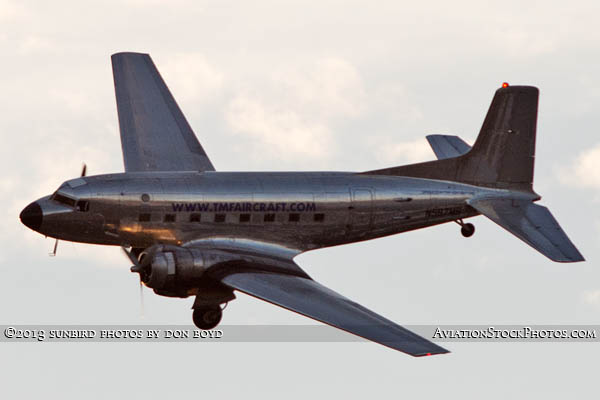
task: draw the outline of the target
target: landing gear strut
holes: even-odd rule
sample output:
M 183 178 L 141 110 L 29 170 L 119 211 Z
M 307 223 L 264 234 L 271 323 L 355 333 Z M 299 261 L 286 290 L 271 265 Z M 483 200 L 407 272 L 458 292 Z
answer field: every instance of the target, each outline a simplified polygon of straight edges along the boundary
M 466 225 L 461 219 L 454 222 L 458 223 L 461 227 L 461 234 L 465 237 L 470 237 L 474 234 L 475 230 L 475 226 L 474 225 L 470 223 L 466 223 Z
M 218 304 L 213 306 L 207 306 L 193 309 L 193 321 L 196 326 L 200 329 L 204 330 L 208 330 L 212 329 L 218 325 L 221 320 L 222 316 L 222 310 Z

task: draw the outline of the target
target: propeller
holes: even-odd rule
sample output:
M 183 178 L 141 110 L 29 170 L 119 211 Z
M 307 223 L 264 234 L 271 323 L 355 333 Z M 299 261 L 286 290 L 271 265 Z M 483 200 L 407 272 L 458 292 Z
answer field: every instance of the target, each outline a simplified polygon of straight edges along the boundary
M 143 269 L 143 265 L 139 263 L 138 259 L 136 257 L 133 253 L 122 246 L 121 249 L 133 264 L 134 265 L 130 268 L 131 272 L 138 273 L 140 278 L 139 282 L 140 294 L 140 300 L 141 312 L 140 317 L 143 318 L 145 313 L 144 307 L 143 284 L 142 277 Z M 84 173 L 85 171 L 85 165 L 84 167 Z

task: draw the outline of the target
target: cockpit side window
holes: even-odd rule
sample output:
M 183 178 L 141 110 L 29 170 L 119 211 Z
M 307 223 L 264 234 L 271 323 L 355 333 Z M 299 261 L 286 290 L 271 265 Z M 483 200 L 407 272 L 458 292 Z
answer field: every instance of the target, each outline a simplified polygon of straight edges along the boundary
M 85 200 L 79 200 L 78 202 L 77 200 L 76 206 L 77 210 L 83 212 L 87 212 L 89 209 L 89 201 Z
M 63 195 L 57 192 L 55 192 L 51 199 L 61 204 L 66 205 L 70 207 L 75 207 L 76 203 L 76 200 L 69 197 Z

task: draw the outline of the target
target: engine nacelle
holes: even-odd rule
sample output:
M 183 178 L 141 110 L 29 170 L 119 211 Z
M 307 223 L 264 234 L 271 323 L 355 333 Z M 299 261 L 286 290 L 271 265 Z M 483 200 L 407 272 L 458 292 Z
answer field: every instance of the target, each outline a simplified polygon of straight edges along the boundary
M 170 296 L 185 297 L 189 296 L 188 289 L 197 287 L 208 268 L 218 263 L 232 259 L 232 255 L 215 250 L 206 250 L 163 245 L 157 245 L 149 248 L 140 254 L 140 262 L 142 266 L 141 279 L 145 285 L 155 290 L 158 294 Z

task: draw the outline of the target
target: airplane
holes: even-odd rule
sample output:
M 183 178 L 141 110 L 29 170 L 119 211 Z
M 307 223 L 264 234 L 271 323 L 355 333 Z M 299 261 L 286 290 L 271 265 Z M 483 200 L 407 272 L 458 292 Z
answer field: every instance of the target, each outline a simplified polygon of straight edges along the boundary
M 316 282 L 293 261 L 294 257 L 306 251 L 372 239 L 450 222 L 459 223 L 462 236 L 471 237 L 476 229 L 464 220 L 482 214 L 555 262 L 585 261 L 547 208 L 533 203 L 542 198 L 532 189 L 539 90 L 535 87 L 503 85 L 496 91 L 478 137 L 472 147 L 456 136 L 442 135 L 426 136 L 438 160 L 363 172 L 217 172 L 148 54 L 125 52 L 111 56 L 125 173 L 86 176 L 85 165 L 80 177 L 65 181 L 54 193 L 32 202 L 19 214 L 23 224 L 36 232 L 61 240 L 122 247 L 132 263 L 131 271 L 139 274 L 140 282 L 162 296 L 186 298 L 194 295 L 192 322 L 201 330 L 214 329 L 220 322 L 224 305 L 234 299 L 236 290 L 413 356 L 443 354 L 449 351 Z

